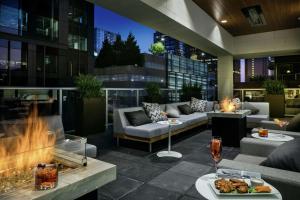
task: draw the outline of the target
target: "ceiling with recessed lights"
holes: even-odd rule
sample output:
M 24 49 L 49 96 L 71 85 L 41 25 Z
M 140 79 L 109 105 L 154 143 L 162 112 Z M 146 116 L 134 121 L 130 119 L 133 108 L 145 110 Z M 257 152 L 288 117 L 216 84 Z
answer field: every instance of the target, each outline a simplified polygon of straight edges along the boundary
M 300 0 L 193 0 L 196 4 L 212 17 L 222 26 L 230 33 L 235 36 L 242 35 L 265 32 L 287 29 L 300 27 L 300 20 L 297 19 L 300 17 Z M 227 21 L 226 23 L 222 23 L 222 21 Z M 243 13 L 242 9 L 246 8 Z

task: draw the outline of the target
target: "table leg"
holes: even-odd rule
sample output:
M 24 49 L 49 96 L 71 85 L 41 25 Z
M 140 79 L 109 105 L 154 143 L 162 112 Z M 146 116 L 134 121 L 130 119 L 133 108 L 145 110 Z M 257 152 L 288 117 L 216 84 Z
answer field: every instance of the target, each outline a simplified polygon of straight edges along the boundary
M 172 131 L 171 129 L 171 125 L 169 125 L 168 136 L 168 151 L 161 151 L 157 153 L 157 156 L 160 157 L 168 157 L 181 158 L 182 156 L 182 154 L 178 152 L 172 151 L 171 150 L 171 135 Z
M 168 152 L 172 151 L 171 150 L 171 125 L 169 125 L 168 139 Z

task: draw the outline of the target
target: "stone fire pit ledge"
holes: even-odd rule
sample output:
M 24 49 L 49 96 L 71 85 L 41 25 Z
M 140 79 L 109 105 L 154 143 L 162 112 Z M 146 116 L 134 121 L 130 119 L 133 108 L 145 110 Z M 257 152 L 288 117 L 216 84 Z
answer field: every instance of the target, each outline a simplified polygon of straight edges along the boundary
M 59 179 L 58 186 L 54 189 L 43 191 L 37 191 L 33 189 L 33 187 L 26 189 L 19 189 L 13 192 L 6 195 L 0 195 L 0 199 L 11 200 L 27 200 L 31 199 L 38 200 L 47 200 L 51 199 L 62 200 L 69 200 L 78 198 L 97 189 L 106 184 L 116 179 L 116 167 L 115 165 L 98 160 L 90 158 L 88 158 L 88 166 L 79 168 L 66 173 L 60 174 Z

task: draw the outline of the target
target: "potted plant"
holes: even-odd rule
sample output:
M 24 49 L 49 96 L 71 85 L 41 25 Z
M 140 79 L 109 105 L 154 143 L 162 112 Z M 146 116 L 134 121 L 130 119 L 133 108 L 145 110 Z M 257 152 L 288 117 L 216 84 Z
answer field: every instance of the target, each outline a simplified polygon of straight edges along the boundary
M 146 99 L 147 102 L 154 103 L 160 103 L 161 101 L 161 92 L 159 84 L 155 83 L 148 83 L 145 88 L 147 94 Z
M 283 83 L 281 81 L 275 80 L 266 80 L 263 85 L 263 86 L 266 90 L 266 92 L 265 101 L 269 102 L 270 106 L 270 116 L 273 117 L 283 117 L 285 112 L 285 106 L 284 87 L 285 87 Z
M 105 129 L 105 101 L 102 83 L 93 76 L 91 75 L 85 75 L 81 74 L 75 78 L 75 84 L 78 89 L 79 95 L 77 106 L 78 111 L 76 130 L 77 135 L 84 136 L 97 133 L 103 132 Z
M 182 87 L 181 101 L 191 101 L 191 97 L 194 97 L 198 99 L 202 99 L 202 86 L 200 84 L 196 84 L 192 85 L 193 84 L 188 84 L 184 83 Z

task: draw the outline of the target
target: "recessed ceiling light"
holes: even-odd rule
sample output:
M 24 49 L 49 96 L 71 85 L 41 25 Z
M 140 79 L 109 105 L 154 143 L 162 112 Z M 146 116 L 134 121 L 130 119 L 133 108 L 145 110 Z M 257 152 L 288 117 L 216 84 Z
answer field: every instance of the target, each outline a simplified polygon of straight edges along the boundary
M 224 19 L 225 20 L 221 20 L 221 23 L 225 24 L 225 23 L 229 22 L 228 21 Z

